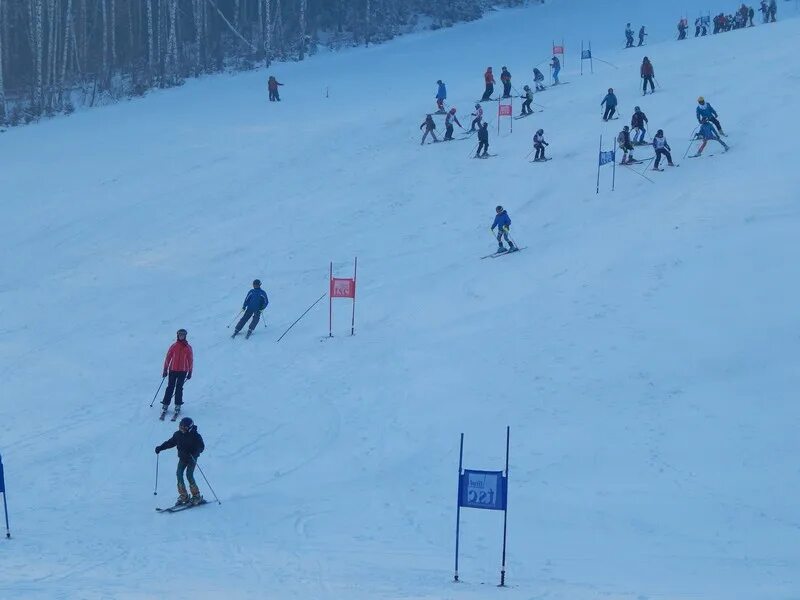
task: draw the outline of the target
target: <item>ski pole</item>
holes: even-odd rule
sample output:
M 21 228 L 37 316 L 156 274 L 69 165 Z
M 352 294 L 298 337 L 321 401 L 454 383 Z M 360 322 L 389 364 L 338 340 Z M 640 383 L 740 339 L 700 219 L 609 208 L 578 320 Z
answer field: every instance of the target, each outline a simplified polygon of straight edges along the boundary
M 276 341 L 276 343 L 281 341 L 286 334 L 311 310 L 315 305 L 327 295 L 327 291 L 319 298 L 309 307 L 306 310 L 300 317 L 298 317 Z
M 157 453 L 156 455 L 157 459 L 156 463 L 155 480 L 154 495 L 157 495 L 158 478 L 159 468 L 159 454 Z
M 473 155 L 472 154 L 477 148 L 479 144 L 479 143 L 474 146 L 473 147 L 471 151 L 469 152 L 467 157 L 469 158 Z
M 166 377 L 162 377 L 162 379 L 160 383 L 152 401 L 151 402 L 150 407 L 152 407 L 158 395 Z
M 239 317 L 244 311 L 244 309 L 241 309 L 236 315 L 232 321 L 227 325 L 227 328 L 230 328 Z
M 653 77 L 654 80 L 657 87 L 660 88 L 661 88 L 661 87 L 657 79 L 658 78 Z
M 220 506 L 221 502 L 217 496 L 205 475 L 202 469 L 196 459 L 193 459 L 196 467 L 197 467 L 206 483 L 206 484 L 213 494 L 215 499 Z

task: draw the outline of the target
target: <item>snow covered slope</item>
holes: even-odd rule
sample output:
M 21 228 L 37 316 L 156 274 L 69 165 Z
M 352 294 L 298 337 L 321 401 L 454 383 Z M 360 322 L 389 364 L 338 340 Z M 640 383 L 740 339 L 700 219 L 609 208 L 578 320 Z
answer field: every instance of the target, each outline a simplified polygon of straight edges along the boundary
M 284 103 L 266 103 L 264 72 L 203 79 L 147 98 L 7 132 L 0 137 L 0 311 L 0 425 L 14 540 L 0 542 L 0 597 L 16 599 L 262 598 L 318 600 L 540 598 L 559 599 L 800 598 L 800 520 L 797 516 L 797 351 L 799 172 L 795 167 L 798 20 L 679 43 L 670 40 L 682 8 L 670 3 L 597 2 L 564 2 L 501 12 L 474 23 L 276 68 Z M 563 32 L 569 50 L 563 86 L 537 96 L 546 112 L 515 122 L 513 135 L 491 136 L 492 160 L 468 160 L 471 140 L 420 147 L 418 125 L 434 106 L 435 80 L 442 77 L 461 116 L 480 97 L 484 67 L 508 65 L 519 89 Z M 174 452 L 161 455 L 159 495 L 153 498 L 155 447 L 174 431 L 148 405 L 158 384 L 163 356 L 178 327 L 186 327 L 196 355 L 195 375 L 186 387 L 187 409 L 207 441 L 201 464 L 222 502 L 177 515 L 154 513 L 174 498 Z M 463 511 L 461 584 L 451 584 L 459 432 L 466 432 L 466 467 L 502 468 L 505 424 L 512 425 L 508 590 L 497 590 L 502 523 L 499 514 Z M 616 192 L 594 193 L 598 136 L 614 136 L 637 103 L 668 136 L 681 167 L 644 178 L 618 168 Z M 326 289 L 329 259 L 345 274 L 354 255 L 360 257 L 357 336 L 347 337 L 348 305 L 338 306 L 337 338 L 324 340 L 327 316 L 322 302 L 278 345 L 276 337 Z M 700 93 L 718 109 L 732 152 L 682 161 Z M 227 339 L 227 328 L 254 276 L 262 278 L 271 300 L 264 327 L 249 341 Z M 495 260 L 477 260 L 495 247 L 487 232 L 497 203 L 508 207 L 523 253 Z M 581 39 L 592 39 L 595 55 L 619 67 L 596 64 L 595 75 L 578 76 L 574 56 Z M 626 21 L 650 25 L 649 47 L 624 52 L 622 30 Z M 639 96 L 638 64 L 646 51 L 662 87 L 651 97 Z M 524 158 L 536 128 L 545 128 L 552 162 L 533 165 Z M 623 119 L 603 125 L 598 104 L 609 86 L 617 90 Z

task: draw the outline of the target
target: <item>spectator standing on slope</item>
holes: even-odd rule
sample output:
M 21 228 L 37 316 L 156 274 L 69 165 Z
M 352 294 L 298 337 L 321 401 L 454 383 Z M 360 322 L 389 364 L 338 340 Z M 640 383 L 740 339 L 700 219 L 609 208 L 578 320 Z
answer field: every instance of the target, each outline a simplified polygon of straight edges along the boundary
M 269 76 L 268 83 L 269 101 L 280 101 L 278 86 L 282 86 L 283 84 L 278 82 L 274 76 Z
M 485 87 L 485 91 L 480 101 L 486 101 L 490 100 L 494 90 L 495 79 L 494 79 L 492 71 L 492 67 L 489 66 L 484 74 Z

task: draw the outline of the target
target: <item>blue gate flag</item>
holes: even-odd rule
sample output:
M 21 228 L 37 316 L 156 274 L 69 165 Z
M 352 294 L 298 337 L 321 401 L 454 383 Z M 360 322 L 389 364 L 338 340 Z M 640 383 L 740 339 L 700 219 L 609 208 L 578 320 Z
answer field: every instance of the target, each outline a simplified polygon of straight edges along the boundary
M 581 59 L 584 60 L 588 60 L 592 58 L 591 49 L 587 49 L 589 50 L 582 50 L 581 55 Z
M 599 166 L 602 166 L 606 164 L 611 163 L 615 161 L 615 150 L 611 150 L 609 151 L 600 151 L 599 156 Z
M 471 470 L 465 469 L 459 480 L 459 506 L 463 507 L 493 510 L 506 510 L 507 492 L 507 479 L 503 475 L 503 471 L 493 471 Z

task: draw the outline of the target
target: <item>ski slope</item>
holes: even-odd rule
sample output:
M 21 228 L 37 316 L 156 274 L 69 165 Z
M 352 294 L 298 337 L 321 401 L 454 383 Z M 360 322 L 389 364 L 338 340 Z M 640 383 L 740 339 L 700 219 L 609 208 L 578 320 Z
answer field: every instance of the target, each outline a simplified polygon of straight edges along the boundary
M 284 83 L 280 105 L 266 102 L 266 71 L 205 78 L 137 100 L 10 130 L 0 137 L 0 312 L 0 448 L 5 466 L 13 540 L 0 542 L 0 596 L 4 599 L 142 599 L 186 596 L 199 599 L 430 600 L 739 599 L 780 600 L 800 597 L 800 519 L 797 515 L 798 315 L 800 273 L 796 101 L 800 88 L 794 50 L 800 27 L 788 3 L 781 3 L 778 24 L 673 43 L 681 7 L 674 3 L 562 1 L 490 14 L 481 21 L 269 69 Z M 515 122 L 513 135 L 490 129 L 491 160 L 469 160 L 471 140 L 420 147 L 418 125 L 434 107 L 435 81 L 442 77 L 463 124 L 480 93 L 485 66 L 509 66 L 518 90 L 563 35 L 568 53 L 561 86 L 536 96 L 546 111 Z M 158 497 L 153 497 L 155 447 L 175 431 L 148 406 L 159 380 L 164 354 L 178 327 L 186 327 L 195 353 L 194 378 L 185 386 L 185 414 L 194 418 L 207 446 L 200 463 L 221 502 L 172 516 L 154 512 L 174 500 L 175 452 L 161 453 Z M 507 590 L 498 590 L 502 516 L 488 511 L 462 511 L 460 584 L 452 582 L 459 432 L 466 434 L 465 467 L 502 469 L 505 425 L 511 425 Z M 663 127 L 680 167 L 642 177 L 618 167 L 615 193 L 609 192 L 609 166 L 595 195 L 598 137 L 613 138 L 638 104 L 648 114 L 652 133 Z M 336 305 L 335 338 L 326 340 L 327 309 L 321 302 L 277 345 L 274 340 L 327 288 L 328 261 L 345 277 L 355 255 L 360 259 L 356 335 L 349 338 L 349 304 Z M 718 110 L 733 150 L 682 160 L 701 93 Z M 255 276 L 261 278 L 272 302 L 252 339 L 229 340 L 227 328 Z M 497 203 L 508 208 L 522 253 L 494 260 L 478 260 L 496 247 L 487 232 Z M 544 127 L 552 162 L 531 165 L 525 157 L 537 128 Z M 590 38 L 597 58 L 594 75 L 578 76 L 575 50 Z M 646 53 L 662 88 L 642 99 L 638 67 Z M 627 23 L 649 25 L 646 49 L 622 50 Z M 617 91 L 621 120 L 603 124 L 599 104 L 609 86 Z M 735 2 L 707 8 L 733 10 Z

